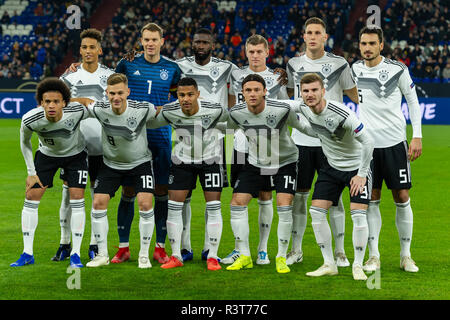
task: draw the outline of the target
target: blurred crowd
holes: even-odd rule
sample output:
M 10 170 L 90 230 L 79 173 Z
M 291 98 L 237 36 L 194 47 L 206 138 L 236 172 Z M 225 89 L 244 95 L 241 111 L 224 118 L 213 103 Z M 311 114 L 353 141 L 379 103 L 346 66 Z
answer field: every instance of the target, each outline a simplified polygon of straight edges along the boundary
M 232 61 L 240 67 L 246 64 L 244 44 L 247 37 L 256 32 L 268 38 L 270 54 L 268 61 L 270 67 L 284 67 L 289 59 L 302 53 L 305 49 L 302 37 L 302 27 L 307 18 L 314 16 L 321 17 L 327 24 L 330 37 L 326 45 L 326 50 L 344 56 L 350 64 L 360 59 L 357 39 L 359 30 L 365 25 L 366 16 L 362 16 L 354 23 L 354 27 L 346 30 L 356 0 L 336 0 L 332 2 L 273 0 L 265 1 L 265 5 L 261 12 L 255 12 L 251 6 L 239 6 L 234 10 L 221 9 L 217 0 L 167 0 L 163 1 L 147 0 L 123 0 L 121 6 L 116 12 L 109 27 L 104 32 L 102 62 L 113 69 L 125 53 L 139 46 L 140 28 L 150 21 L 156 22 L 164 28 L 165 43 L 162 54 L 173 59 L 178 59 L 192 54 L 191 45 L 193 33 L 201 27 L 209 27 L 216 35 L 216 46 L 213 55 L 219 58 Z M 385 35 L 385 48 L 382 55 L 401 61 L 409 67 L 413 77 L 421 79 L 448 79 L 450 75 L 448 56 L 448 49 L 450 24 L 448 10 L 448 1 L 430 0 L 417 1 L 403 0 L 390 0 L 381 14 L 381 22 Z M 3 55 L 1 63 L 0 77 L 39 78 L 52 75 L 55 68 L 62 60 L 68 48 L 75 48 L 74 52 L 78 54 L 79 40 L 79 30 L 68 31 L 64 26 L 66 5 L 66 0 L 53 1 L 44 0 L 36 13 L 55 17 L 45 25 L 37 24 L 34 29 L 35 41 L 23 44 L 15 43 L 10 55 Z M 269 24 L 273 22 L 277 14 L 277 8 L 287 8 L 285 19 L 292 28 L 283 35 L 272 35 L 262 26 L 264 22 Z M 83 12 L 82 29 L 89 27 L 88 19 L 99 2 L 70 1 L 80 6 Z M 12 23 L 7 17 L 1 17 L 2 23 Z

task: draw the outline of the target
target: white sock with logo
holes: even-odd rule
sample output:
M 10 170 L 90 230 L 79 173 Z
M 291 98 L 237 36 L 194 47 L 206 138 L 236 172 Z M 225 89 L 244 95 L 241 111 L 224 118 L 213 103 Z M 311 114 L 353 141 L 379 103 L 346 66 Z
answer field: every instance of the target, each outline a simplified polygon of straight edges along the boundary
M 170 243 L 172 251 L 172 255 L 176 257 L 182 262 L 181 249 L 181 236 L 183 229 L 183 223 L 182 214 L 183 202 L 178 202 L 170 200 L 168 202 L 167 232 L 167 235 Z
M 307 224 L 307 201 L 309 197 L 309 192 L 297 192 L 294 197 L 293 208 L 292 215 L 293 213 L 292 236 L 292 250 L 296 252 L 302 252 L 302 242 L 304 234 Z
M 70 223 L 72 235 L 72 248 L 71 255 L 76 254 L 80 255 L 81 246 L 83 238 L 86 218 L 85 214 L 85 202 L 84 198 L 82 199 L 74 200 L 70 199 L 71 215 L 71 219 Z
M 59 213 L 61 233 L 61 237 L 60 244 L 70 244 L 71 230 L 70 222 L 71 220 L 71 215 L 70 198 L 69 187 L 63 184 L 62 187 L 62 198 Z
M 181 240 L 181 244 L 182 248 L 188 250 L 188 251 L 192 251 L 191 241 L 190 236 L 191 238 L 191 206 L 190 204 L 191 198 L 187 198 L 185 199 L 182 211 L 183 226 L 183 230 Z
M 97 243 L 98 247 L 98 251 L 99 255 L 108 256 L 107 239 L 108 232 L 109 226 L 107 215 L 107 210 L 98 210 L 92 209 L 91 219 L 92 226 Z
M 292 205 L 288 206 L 277 206 L 277 211 L 279 218 L 277 233 L 278 237 L 278 249 L 277 258 L 282 257 L 286 258 L 288 248 L 292 230 Z
M 235 239 L 236 249 L 240 251 L 240 254 L 246 256 L 250 256 L 249 239 L 249 234 L 248 211 L 248 206 L 235 206 L 231 205 L 230 207 L 231 213 L 230 211 L 231 218 L 230 220 L 232 229 Z
M 398 231 L 400 242 L 401 251 L 400 256 L 403 257 L 407 256 L 411 257 L 410 248 L 413 230 L 413 214 L 412 209 L 410 205 L 410 198 L 408 201 L 404 203 L 395 203 L 396 207 L 396 215 L 395 219 L 396 225 Z
M 273 217 L 273 204 L 272 199 L 263 201 L 258 199 L 259 209 L 258 223 L 259 225 L 259 240 L 258 251 L 262 251 L 267 252 L 267 247 L 268 241 L 270 234 Z
M 153 233 L 155 223 L 154 216 L 154 210 L 153 208 L 147 211 L 143 211 L 139 210 L 140 219 L 139 220 L 140 243 L 140 247 L 139 256 L 149 257 L 149 249 Z
M 367 219 L 369 230 L 368 244 L 369 252 L 369 257 L 374 256 L 380 258 L 380 254 L 378 249 L 379 237 L 382 224 L 382 220 L 380 211 L 379 207 L 380 203 L 380 199 L 375 201 L 370 201 L 367 211 Z
M 36 201 L 30 200 L 25 199 L 22 211 L 21 221 L 24 246 L 23 252 L 33 256 L 33 246 L 35 230 L 36 230 L 38 222 L 38 209 L 40 201 Z
M 366 248 L 368 240 L 368 236 L 369 232 L 368 227 L 366 212 L 366 210 L 351 210 L 351 215 L 353 222 L 353 230 L 352 237 L 354 249 L 354 260 L 353 264 L 361 265 L 362 266 Z
M 209 245 L 210 243 L 209 249 L 208 258 L 213 258 L 217 259 L 218 250 L 220 243 L 222 233 L 223 225 L 222 217 L 221 212 L 221 201 L 210 201 L 206 203 L 206 208 L 208 216 L 207 230 L 209 237 Z
M 329 265 L 333 265 L 335 264 L 332 247 L 332 243 L 331 230 L 327 220 L 327 211 L 328 210 L 312 206 L 311 206 L 309 211 L 311 216 L 312 225 L 317 243 L 321 250 L 324 259 L 324 263 Z
M 330 225 L 333 235 L 335 242 L 335 253 L 342 252 L 340 253 L 345 253 L 344 245 L 345 227 L 345 210 L 342 199 L 342 193 L 339 199 L 338 206 L 331 206 L 329 210 L 330 214 L 329 221 L 330 221 Z

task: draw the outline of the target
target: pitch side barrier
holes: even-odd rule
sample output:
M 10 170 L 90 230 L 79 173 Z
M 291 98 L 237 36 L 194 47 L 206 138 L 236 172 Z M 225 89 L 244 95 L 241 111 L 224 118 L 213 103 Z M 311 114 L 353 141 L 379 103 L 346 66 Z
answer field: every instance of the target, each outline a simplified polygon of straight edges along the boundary
M 20 118 L 31 109 L 37 106 L 35 98 L 35 91 L 37 82 L 33 81 L 9 80 L 0 80 L 0 118 Z M 418 96 L 421 110 L 422 124 L 450 125 L 450 84 L 417 84 L 416 89 Z M 359 114 L 358 106 L 353 103 L 345 95 L 344 101 L 347 106 L 358 114 Z M 408 123 L 409 123 L 409 114 L 406 102 L 404 99 L 402 102 L 402 110 Z

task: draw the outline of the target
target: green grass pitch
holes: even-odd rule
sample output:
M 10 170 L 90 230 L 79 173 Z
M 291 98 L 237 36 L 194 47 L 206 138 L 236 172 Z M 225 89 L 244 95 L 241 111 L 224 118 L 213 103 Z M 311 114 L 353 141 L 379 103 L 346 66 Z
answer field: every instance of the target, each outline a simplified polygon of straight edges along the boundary
M 205 300 L 209 299 L 254 300 L 351 299 L 371 300 L 398 299 L 450 299 L 450 289 L 447 264 L 450 260 L 449 241 L 450 209 L 449 190 L 450 126 L 423 126 L 423 156 L 412 164 L 413 187 L 411 191 L 411 198 L 414 215 L 414 232 L 412 242 L 412 256 L 421 270 L 416 274 L 405 273 L 399 269 L 399 241 L 395 224 L 395 209 L 390 191 L 383 189 L 381 208 L 383 223 L 380 242 L 382 268 L 379 277 L 369 278 L 373 289 L 369 289 L 368 283 L 353 281 L 350 268 L 340 268 L 338 277 L 309 278 L 304 273 L 317 269 L 323 261 L 312 231 L 310 216 L 303 243 L 304 262 L 292 266 L 289 274 L 279 275 L 275 269 L 275 257 L 277 250 L 277 239 L 276 234 L 278 217 L 275 212 L 269 244 L 270 265 L 260 266 L 255 264 L 253 269 L 233 272 L 223 269 L 215 272 L 207 271 L 205 263 L 200 258 L 204 234 L 204 202 L 201 189 L 197 188 L 192 197 L 192 242 L 194 253 L 194 261 L 186 263 L 184 267 L 165 271 L 153 260 L 153 268 L 141 270 L 137 268 L 137 256 L 139 248 L 137 214 L 134 220 L 130 239 L 131 259 L 127 263 L 92 269 L 84 268 L 80 270 L 79 279 L 80 289 L 69 289 L 73 273 L 68 272 L 68 261 L 56 262 L 50 261 L 58 246 L 60 237 L 58 212 L 61 194 L 61 183 L 55 180 L 55 187 L 47 191 L 39 206 L 39 220 L 34 243 L 35 265 L 18 268 L 9 267 L 19 256 L 23 249 L 21 230 L 21 210 L 23 205 L 26 170 L 19 146 L 19 120 L 0 120 L 1 131 L 0 142 L 0 169 L 1 175 L 0 208 L 0 299 L 136 299 Z M 224 256 L 232 250 L 234 243 L 230 223 L 229 205 L 231 197 L 231 188 L 226 188 L 222 195 L 223 232 L 218 256 Z M 109 208 L 109 233 L 108 242 L 110 258 L 114 255 L 118 241 L 116 215 L 119 195 L 111 201 Z M 253 258 L 256 259 L 256 247 L 258 242 L 257 205 L 254 199 L 249 206 L 250 239 Z M 347 208 L 345 246 L 350 263 L 353 259 L 352 238 L 352 223 L 348 210 L 348 191 L 344 192 L 344 202 Z M 90 218 L 87 212 L 87 221 L 82 250 L 82 262 L 87 263 L 87 251 L 90 234 Z M 91 202 L 87 193 L 86 208 L 90 207 Z M 154 233 L 151 249 L 152 254 L 155 237 Z M 167 243 L 168 252 L 171 246 Z

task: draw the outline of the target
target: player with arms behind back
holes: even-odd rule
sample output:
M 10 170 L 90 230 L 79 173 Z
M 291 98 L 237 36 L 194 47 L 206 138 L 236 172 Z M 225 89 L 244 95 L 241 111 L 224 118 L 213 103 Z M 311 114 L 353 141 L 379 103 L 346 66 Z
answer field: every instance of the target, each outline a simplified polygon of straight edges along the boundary
M 190 77 L 196 81 L 201 98 L 222 105 L 225 110 L 232 106 L 234 101 L 230 96 L 228 87 L 230 83 L 231 73 L 239 68 L 235 64 L 230 61 L 217 58 L 212 55 L 215 48 L 215 41 L 213 33 L 208 29 L 202 28 L 195 31 L 193 35 L 192 48 L 193 56 L 184 57 L 176 61 L 182 72 L 182 77 Z M 191 196 L 191 191 L 185 201 L 183 207 L 183 217 L 182 250 L 183 261 L 187 261 L 193 259 L 193 253 L 190 236 L 191 224 L 191 208 L 190 204 Z M 208 224 L 208 214 L 205 210 L 205 232 L 204 243 L 201 255 L 203 260 L 207 260 L 210 245 L 208 233 L 206 228 Z M 228 187 L 227 167 L 225 161 L 225 151 L 224 136 L 221 135 L 220 140 L 223 146 L 221 150 L 223 162 L 223 187 Z
M 364 27 L 359 33 L 359 46 L 363 60 L 353 64 L 352 69 L 357 82 L 360 95 L 360 116 L 374 140 L 375 146 L 373 157 L 374 164 L 373 177 L 373 191 L 367 214 L 369 229 L 369 259 L 364 266 L 365 271 L 374 271 L 380 268 L 380 254 L 378 250 L 378 241 L 381 228 L 381 216 L 379 206 L 383 180 L 391 191 L 396 207 L 396 225 L 400 240 L 400 269 L 409 272 L 417 272 L 419 269 L 411 258 L 410 248 L 413 229 L 413 213 L 411 208 L 409 192 L 411 185 L 411 173 L 410 162 L 418 158 L 422 152 L 421 114 L 414 83 L 411 78 L 408 69 L 403 63 L 385 58 L 381 54 L 383 47 L 383 34 L 382 29 L 375 27 Z M 406 132 L 406 122 L 401 109 L 402 95 L 406 98 L 413 131 L 411 141 L 408 147 Z
M 114 71 L 99 63 L 99 57 L 102 53 L 101 43 L 102 37 L 101 32 L 95 29 L 86 29 L 80 35 L 81 40 L 80 51 L 82 61 L 81 65 L 77 66 L 75 72 L 68 71 L 60 77 L 70 89 L 72 97 L 86 97 L 98 101 L 107 101 L 106 91 L 105 93 L 107 79 Z M 102 156 L 101 133 L 101 125 L 95 118 L 89 118 L 81 121 L 80 128 L 87 145 L 91 200 L 94 195 L 94 184 L 99 170 L 103 162 Z M 64 260 L 68 255 L 70 251 L 70 217 L 71 213 L 69 203 L 69 196 L 68 187 L 63 184 L 62 199 L 60 210 L 60 217 L 61 237 L 60 246 L 52 260 L 57 261 Z M 88 254 L 91 259 L 98 253 L 98 249 L 93 232 L 91 227 L 91 236 Z M 63 174 L 61 179 L 65 180 Z
M 303 75 L 312 72 L 317 73 L 323 80 L 326 92 L 326 98 L 342 103 L 344 93 L 354 102 L 358 104 L 358 96 L 355 82 L 352 76 L 350 67 L 344 58 L 325 51 L 325 44 L 328 38 L 324 21 L 316 17 L 312 17 L 305 22 L 305 28 L 303 38 L 306 45 L 306 53 L 299 57 L 294 57 L 289 60 L 287 66 L 287 71 L 289 82 L 287 86 L 290 96 L 294 95 L 294 99 L 301 100 L 300 81 Z M 302 242 L 304 233 L 307 223 L 307 202 L 315 173 L 319 171 L 325 160 L 320 141 L 293 130 L 292 137 L 299 150 L 299 172 L 297 190 L 294 200 L 293 216 L 292 247 L 287 260 L 288 264 L 297 263 L 303 261 Z M 337 205 L 330 206 L 330 223 L 335 242 L 335 254 L 338 267 L 346 267 L 350 265 L 346 257 L 344 246 L 345 222 L 345 211 L 341 198 Z
M 267 98 L 288 100 L 289 98 L 286 91 L 286 87 L 280 83 L 280 74 L 267 67 L 266 63 L 269 53 L 268 42 L 263 36 L 255 34 L 247 38 L 245 45 L 246 54 L 249 65 L 237 70 L 234 70 L 231 75 L 230 92 L 236 104 L 244 102 L 244 96 L 242 92 L 242 82 L 247 75 L 252 74 L 257 74 L 262 76 L 266 82 L 267 94 Z M 258 197 L 259 213 L 258 218 L 259 232 L 258 257 L 256 261 L 257 264 L 270 264 L 267 247 L 273 218 L 273 208 L 272 191 L 260 191 Z M 244 166 L 248 158 L 248 145 L 245 135 L 241 130 L 237 130 L 235 134 L 233 154 L 233 161 L 231 165 L 231 186 L 234 186 L 240 171 Z M 220 261 L 225 264 L 232 264 L 239 256 L 236 243 L 233 251 Z

